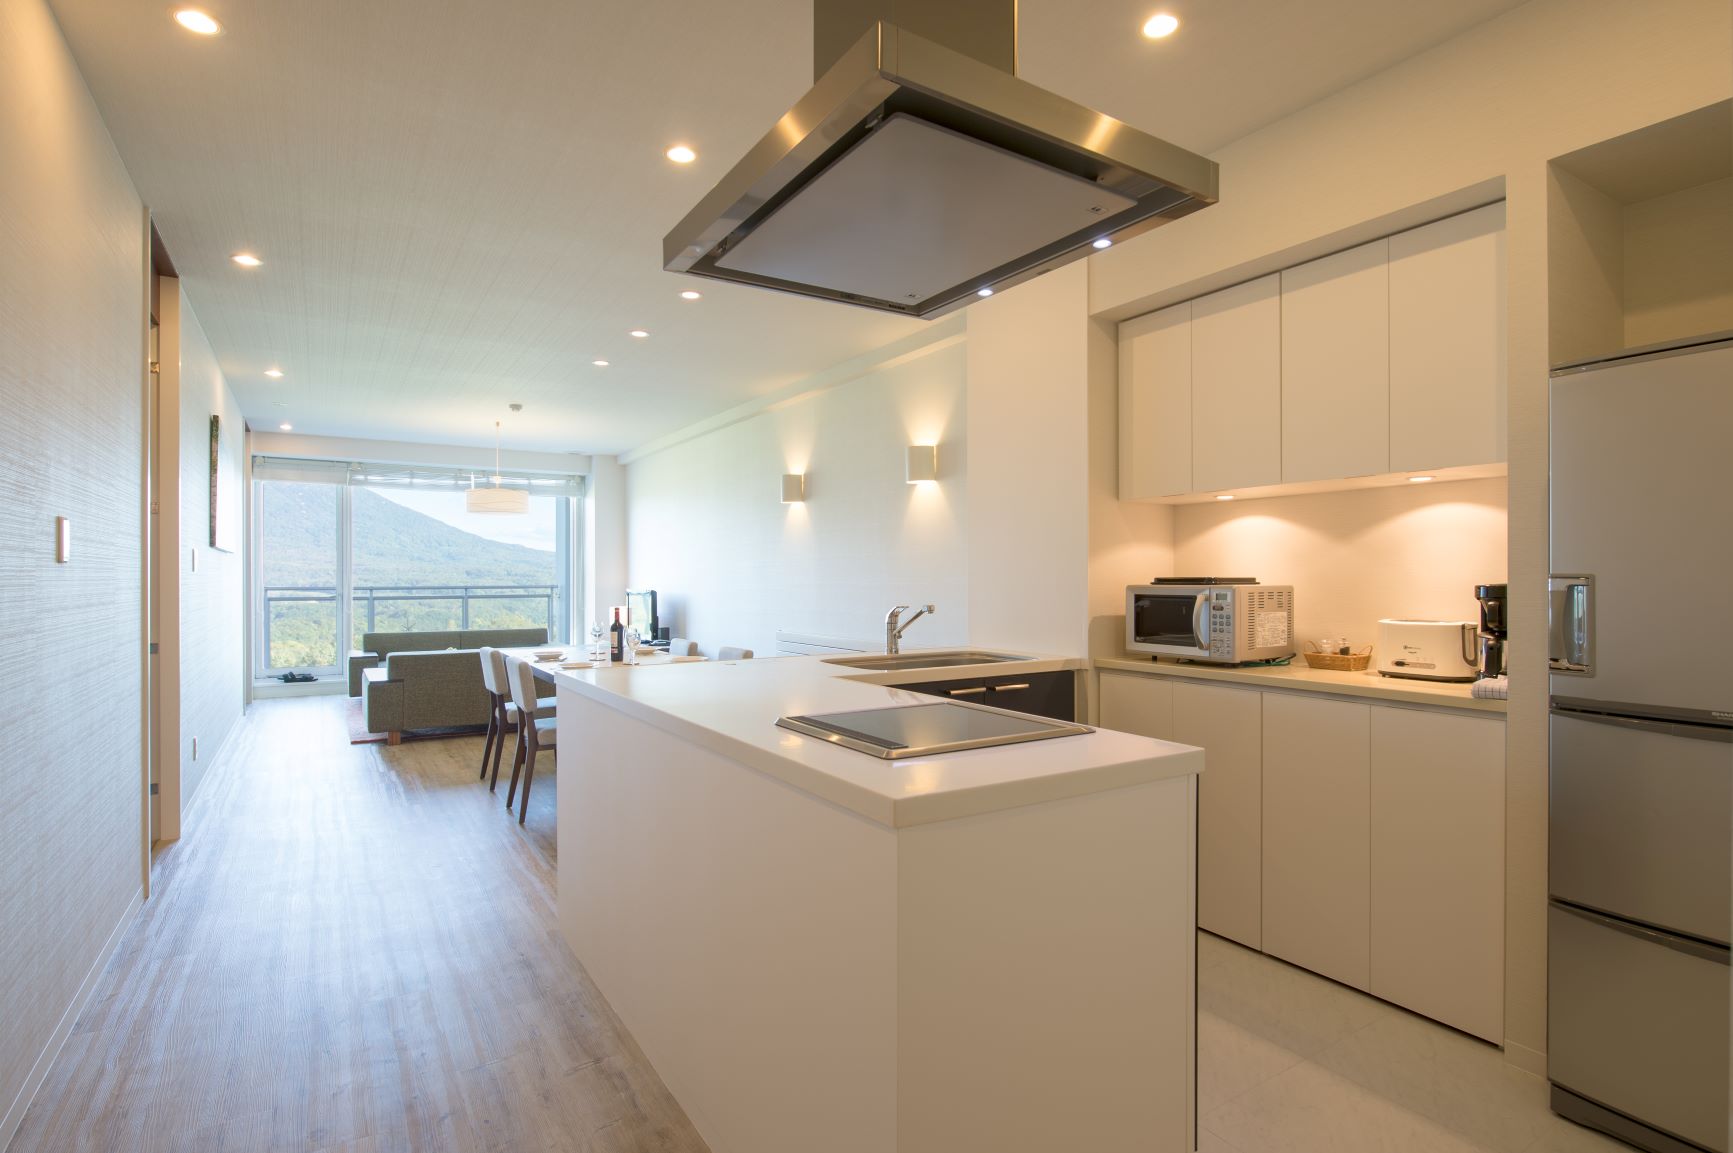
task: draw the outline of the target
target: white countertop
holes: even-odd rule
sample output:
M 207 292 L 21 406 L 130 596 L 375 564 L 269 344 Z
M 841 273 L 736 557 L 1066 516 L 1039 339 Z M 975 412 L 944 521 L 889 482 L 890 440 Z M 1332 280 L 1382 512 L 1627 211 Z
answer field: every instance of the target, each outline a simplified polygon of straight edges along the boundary
M 1068 658 L 1046 658 L 938 669 L 867 672 L 805 656 L 672 665 L 618 666 L 556 673 L 556 684 L 885 825 L 899 827 L 950 819 L 1201 772 L 1204 753 L 1193 747 L 1106 730 L 1079 735 L 920 758 L 884 760 L 775 727 L 778 717 L 931 702 L 934 698 L 894 687 L 905 684 L 1087 668 L 1088 661 Z
M 1373 668 L 1358 673 L 1309 668 L 1299 656 L 1288 666 L 1231 667 L 1163 660 L 1158 662 L 1145 657 L 1098 658 L 1093 662 L 1097 669 L 1239 684 L 1263 688 L 1320 693 L 1501 714 L 1507 711 L 1506 700 L 1473 698 L 1470 684 L 1383 677 Z

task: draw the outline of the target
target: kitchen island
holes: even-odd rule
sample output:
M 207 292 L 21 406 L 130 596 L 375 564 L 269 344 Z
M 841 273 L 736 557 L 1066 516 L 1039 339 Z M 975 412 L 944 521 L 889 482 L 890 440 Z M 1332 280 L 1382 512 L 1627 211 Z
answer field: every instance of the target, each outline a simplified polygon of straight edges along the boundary
M 898 685 L 937 679 L 931 671 L 861 672 L 813 656 L 664 667 L 619 667 L 559 673 L 559 922 L 566 941 L 716 1153 L 806 1153 L 1192 1149 L 1195 1090 L 1194 828 L 1199 749 L 1110 731 L 906 760 L 883 760 L 776 727 L 777 717 L 932 702 Z M 984 666 L 992 673 L 1081 668 L 1082 661 L 1047 660 Z

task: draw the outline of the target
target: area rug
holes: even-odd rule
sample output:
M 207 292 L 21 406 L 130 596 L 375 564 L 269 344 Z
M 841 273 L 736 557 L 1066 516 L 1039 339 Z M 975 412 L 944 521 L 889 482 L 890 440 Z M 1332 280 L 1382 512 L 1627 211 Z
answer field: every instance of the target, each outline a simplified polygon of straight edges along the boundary
M 351 745 L 384 744 L 388 742 L 388 734 L 371 732 L 366 729 L 361 698 L 349 698 L 346 717 Z M 441 728 L 411 731 L 402 734 L 403 742 L 434 739 L 442 739 L 485 734 L 486 726 L 461 726 L 452 728 Z

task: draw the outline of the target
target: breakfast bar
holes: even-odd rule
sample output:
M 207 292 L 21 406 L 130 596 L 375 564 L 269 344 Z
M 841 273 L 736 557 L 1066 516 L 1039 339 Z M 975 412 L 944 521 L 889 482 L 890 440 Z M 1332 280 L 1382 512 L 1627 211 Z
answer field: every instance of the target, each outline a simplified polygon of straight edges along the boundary
M 924 679 L 918 671 L 862 672 L 817 657 L 560 671 L 559 922 L 566 941 L 716 1153 L 929 1153 L 978 1148 L 1014 1153 L 1058 1148 L 1192 1150 L 1195 1094 L 1194 823 L 1200 749 L 1106 730 L 955 752 L 887 759 L 777 726 L 779 717 L 934 704 L 934 698 L 898 686 Z M 1031 673 L 1079 667 L 1078 661 L 1028 660 L 991 668 Z

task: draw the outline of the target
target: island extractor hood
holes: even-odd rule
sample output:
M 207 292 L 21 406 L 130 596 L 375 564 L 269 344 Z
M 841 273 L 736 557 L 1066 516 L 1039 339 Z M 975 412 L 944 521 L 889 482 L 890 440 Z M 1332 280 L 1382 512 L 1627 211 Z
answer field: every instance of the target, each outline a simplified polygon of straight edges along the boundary
M 1017 78 L 1015 0 L 817 0 L 814 7 L 816 84 L 664 239 L 665 269 L 930 319 L 1080 257 L 1099 239 L 1122 240 L 1216 202 L 1218 168 L 1213 162 Z

